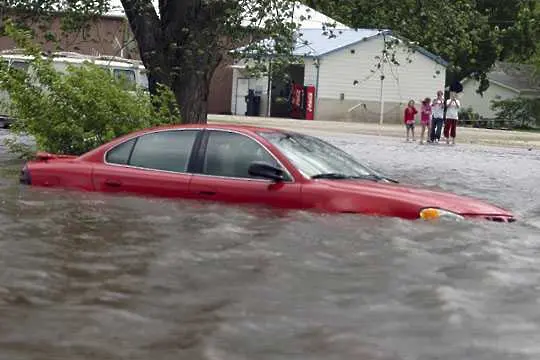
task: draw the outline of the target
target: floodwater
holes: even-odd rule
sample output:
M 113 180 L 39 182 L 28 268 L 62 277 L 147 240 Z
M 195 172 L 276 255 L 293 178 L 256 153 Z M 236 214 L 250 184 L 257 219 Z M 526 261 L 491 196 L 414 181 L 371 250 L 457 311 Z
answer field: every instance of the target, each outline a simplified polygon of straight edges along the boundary
M 457 145 L 421 146 L 396 139 L 346 135 L 325 137 L 375 168 L 402 181 L 479 197 L 514 211 L 520 220 L 514 224 L 484 223 L 426 223 L 355 216 L 324 216 L 300 212 L 285 214 L 254 208 L 226 207 L 222 205 L 26 188 L 17 183 L 18 164 L 0 151 L 0 359 L 100 359 L 157 359 L 258 360 L 297 359 L 426 360 L 430 359 L 511 360 L 540 359 L 540 153 L 536 150 Z

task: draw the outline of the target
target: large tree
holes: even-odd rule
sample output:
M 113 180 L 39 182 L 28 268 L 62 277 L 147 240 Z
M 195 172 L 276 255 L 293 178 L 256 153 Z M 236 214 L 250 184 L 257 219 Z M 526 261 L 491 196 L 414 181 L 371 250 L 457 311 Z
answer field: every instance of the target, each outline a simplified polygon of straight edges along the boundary
M 505 43 L 504 59 L 517 62 L 529 62 L 539 58 L 540 54 L 540 0 L 521 0 L 510 26 L 504 29 L 504 45 Z

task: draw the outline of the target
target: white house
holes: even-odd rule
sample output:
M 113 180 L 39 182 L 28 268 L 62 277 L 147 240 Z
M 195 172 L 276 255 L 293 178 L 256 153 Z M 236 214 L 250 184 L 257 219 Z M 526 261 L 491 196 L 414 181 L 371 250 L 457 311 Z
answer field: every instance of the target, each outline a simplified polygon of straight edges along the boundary
M 477 93 L 479 83 L 470 77 L 462 81 L 463 87 L 463 91 L 461 95 L 465 107 L 471 107 L 475 113 L 486 119 L 491 119 L 495 118 L 495 112 L 491 109 L 492 101 L 512 99 L 517 97 L 532 98 L 536 98 L 540 97 L 540 83 L 534 82 L 531 75 L 534 69 L 529 65 L 517 64 L 498 62 L 495 65 L 493 70 L 487 74 L 490 84 L 487 90 L 481 94 Z
M 401 122 L 403 106 L 412 98 L 418 103 L 426 97 L 433 98 L 438 90 L 444 90 L 447 63 L 442 59 L 420 48 L 412 54 L 403 41 L 396 47 L 395 58 L 400 65 L 381 61 L 385 40 L 394 39 L 391 32 L 371 29 L 357 29 L 343 28 L 336 32 L 336 37 L 329 38 L 320 28 L 300 28 L 294 53 L 304 64 L 292 72 L 292 78 L 297 82 L 302 82 L 305 86 L 312 85 L 316 87 L 315 108 L 315 120 L 380 121 L 381 108 L 385 122 Z M 268 113 L 268 100 L 271 99 L 271 110 L 274 105 L 276 87 L 265 77 L 257 79 L 248 78 L 243 70 L 244 64 L 240 63 L 235 66 L 233 77 L 233 93 L 230 112 L 242 116 L 245 112 L 245 97 L 248 89 L 255 89 L 262 96 L 261 116 Z M 277 116 L 271 111 L 272 116 Z

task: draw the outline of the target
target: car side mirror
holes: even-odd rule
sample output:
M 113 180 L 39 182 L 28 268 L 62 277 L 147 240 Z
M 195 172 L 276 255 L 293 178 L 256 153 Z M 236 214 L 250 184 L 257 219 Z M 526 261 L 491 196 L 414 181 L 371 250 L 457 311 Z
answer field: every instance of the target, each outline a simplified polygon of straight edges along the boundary
M 285 177 L 282 169 L 265 162 L 252 162 L 249 167 L 248 172 L 250 175 L 272 180 L 278 182 L 283 181 Z

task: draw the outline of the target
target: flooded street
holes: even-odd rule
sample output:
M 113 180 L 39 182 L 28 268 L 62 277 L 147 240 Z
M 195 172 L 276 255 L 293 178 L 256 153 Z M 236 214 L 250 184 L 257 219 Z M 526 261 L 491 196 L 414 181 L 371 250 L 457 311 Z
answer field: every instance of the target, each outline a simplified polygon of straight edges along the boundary
M 513 211 L 519 219 L 517 223 L 427 223 L 356 216 L 317 215 L 301 212 L 285 214 L 257 208 L 228 207 L 214 204 L 28 188 L 18 184 L 17 170 L 21 167 L 0 149 L 0 360 L 61 359 L 121 359 L 258 360 L 299 359 L 320 360 L 343 359 L 380 360 L 519 360 L 540 359 L 540 154 L 538 150 L 465 145 L 418 146 L 395 138 L 343 134 L 325 138 L 381 172 L 401 181 L 477 197 Z

